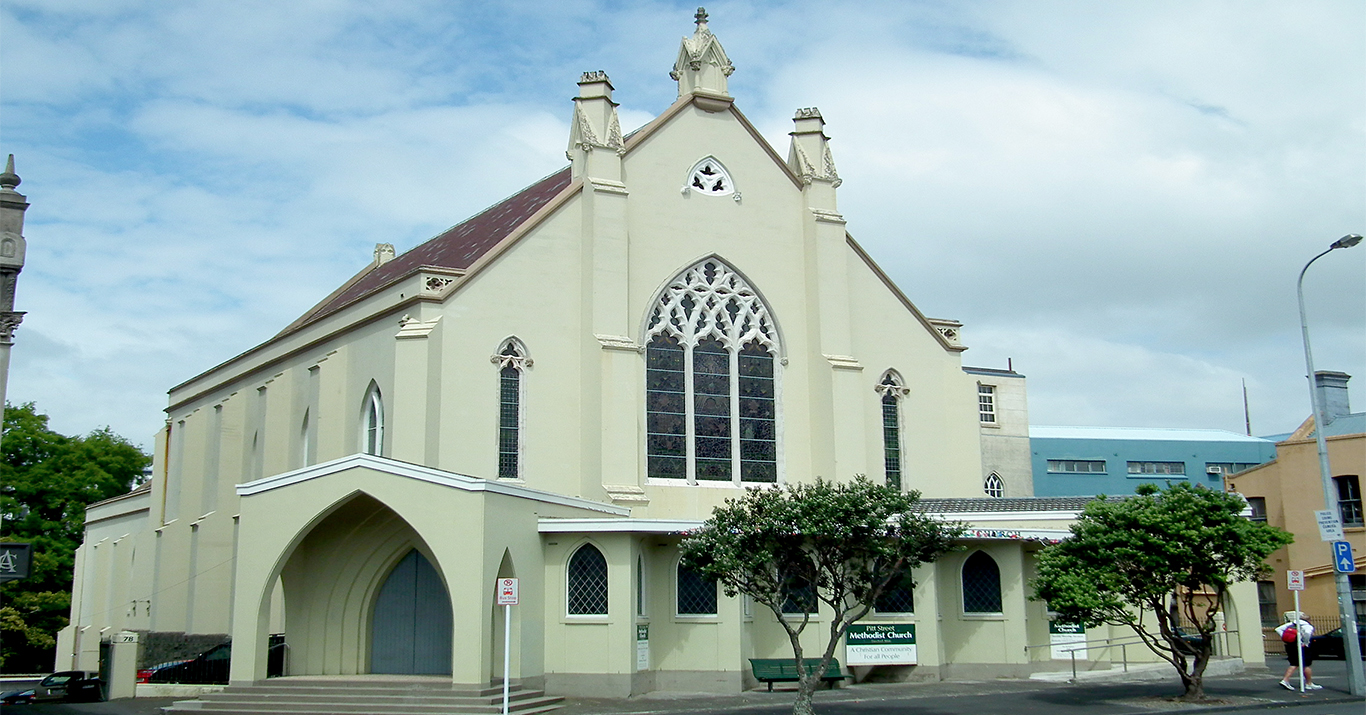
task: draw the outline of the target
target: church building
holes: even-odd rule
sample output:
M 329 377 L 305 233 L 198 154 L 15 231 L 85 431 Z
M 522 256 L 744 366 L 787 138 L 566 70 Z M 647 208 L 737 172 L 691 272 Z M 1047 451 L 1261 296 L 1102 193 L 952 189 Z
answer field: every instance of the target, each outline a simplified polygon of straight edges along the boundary
M 275 337 L 171 389 L 150 485 L 89 508 L 69 627 L 60 634 L 57 667 L 93 668 L 102 640 L 128 629 L 150 643 L 169 637 L 232 640 L 231 682 L 264 682 L 276 642 L 288 676 L 429 675 L 465 687 L 511 680 L 549 693 L 623 697 L 655 690 L 734 692 L 754 685 L 747 658 L 792 657 L 785 634 L 768 609 L 726 595 L 679 565 L 681 536 L 745 489 L 861 475 L 924 495 L 927 509 L 970 524 L 960 550 L 915 572 L 916 583 L 867 619 L 913 627 L 914 662 L 855 666 L 842 647 L 837 656 L 861 679 L 877 671 L 887 678 L 1019 677 L 1051 667 L 1049 624 L 1045 605 L 1028 599 L 1036 550 L 1063 537 L 1081 501 L 983 494 L 979 376 L 963 372 L 959 323 L 925 317 L 849 234 L 836 200 L 842 183 L 820 110 L 796 109 L 788 147 L 772 148 L 740 110 L 726 85 L 734 68 L 701 11 L 672 68 L 679 98 L 652 122 L 623 137 L 608 74 L 588 71 L 579 78 L 568 142 L 569 165 L 407 252 L 380 243 L 372 262 Z M 494 582 L 517 577 L 520 601 L 511 610 L 510 671 L 504 674 L 504 615 Z M 1228 615 L 1231 625 L 1248 602 L 1253 635 L 1242 656 L 1261 660 L 1255 590 L 1249 584 Z M 829 614 L 816 614 L 806 636 L 810 650 L 824 645 Z

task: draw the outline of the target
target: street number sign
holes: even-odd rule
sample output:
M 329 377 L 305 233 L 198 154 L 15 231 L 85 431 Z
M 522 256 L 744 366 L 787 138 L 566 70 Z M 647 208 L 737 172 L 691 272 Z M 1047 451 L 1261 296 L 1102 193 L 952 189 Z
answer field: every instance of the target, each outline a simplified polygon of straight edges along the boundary
M 1305 590 L 1305 580 L 1304 571 L 1300 570 L 1288 570 L 1288 589 L 1294 591 L 1301 591 Z
M 517 578 L 499 578 L 497 582 L 497 605 L 518 605 L 519 595 Z

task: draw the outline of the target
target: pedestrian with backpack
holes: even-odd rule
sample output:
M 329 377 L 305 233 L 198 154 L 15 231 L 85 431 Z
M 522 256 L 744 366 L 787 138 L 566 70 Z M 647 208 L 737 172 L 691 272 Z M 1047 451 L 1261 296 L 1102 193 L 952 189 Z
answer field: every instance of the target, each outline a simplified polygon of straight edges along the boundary
M 1275 629 L 1285 646 L 1289 665 L 1279 684 L 1287 690 L 1298 690 L 1289 681 L 1296 668 L 1301 667 L 1303 690 L 1317 690 L 1323 687 L 1312 682 L 1312 655 L 1308 648 L 1314 629 L 1312 625 L 1303 619 L 1303 614 L 1295 611 L 1289 611 L 1284 614 L 1286 622 Z

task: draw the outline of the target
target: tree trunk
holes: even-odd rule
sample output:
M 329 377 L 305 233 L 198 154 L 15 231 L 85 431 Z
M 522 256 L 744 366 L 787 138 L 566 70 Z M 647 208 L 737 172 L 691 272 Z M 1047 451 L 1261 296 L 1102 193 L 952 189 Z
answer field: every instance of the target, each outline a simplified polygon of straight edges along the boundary
M 1195 656 L 1190 674 L 1183 674 L 1182 680 L 1186 690 L 1180 698 L 1184 701 L 1203 701 L 1206 697 L 1203 690 L 1203 674 L 1208 664 L 1210 654 L 1200 653 Z
M 820 681 L 820 676 L 813 672 L 808 672 L 805 677 L 799 680 L 796 698 L 793 707 L 793 715 L 815 715 L 813 700 L 815 690 Z

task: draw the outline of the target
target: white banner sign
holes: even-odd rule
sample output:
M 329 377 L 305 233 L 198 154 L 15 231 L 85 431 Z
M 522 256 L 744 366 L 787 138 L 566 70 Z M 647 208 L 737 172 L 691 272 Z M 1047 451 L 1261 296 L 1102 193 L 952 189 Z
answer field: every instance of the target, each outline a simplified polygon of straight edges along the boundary
M 1084 627 L 1078 624 L 1066 624 L 1053 622 L 1049 624 L 1050 638 L 1050 654 L 1052 659 L 1069 660 L 1073 658 L 1072 650 L 1084 644 L 1086 636 Z M 1076 650 L 1076 658 L 1086 659 L 1086 650 Z

